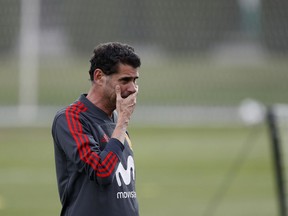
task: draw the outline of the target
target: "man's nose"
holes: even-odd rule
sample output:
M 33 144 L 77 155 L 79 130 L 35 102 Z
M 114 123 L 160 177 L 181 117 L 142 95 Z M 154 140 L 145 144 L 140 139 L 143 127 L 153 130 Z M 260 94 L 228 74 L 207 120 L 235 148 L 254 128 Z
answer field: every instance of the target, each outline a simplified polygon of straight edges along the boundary
M 129 86 L 127 90 L 131 93 L 133 94 L 134 93 L 138 90 L 138 87 L 136 83 L 132 82 L 129 84 Z

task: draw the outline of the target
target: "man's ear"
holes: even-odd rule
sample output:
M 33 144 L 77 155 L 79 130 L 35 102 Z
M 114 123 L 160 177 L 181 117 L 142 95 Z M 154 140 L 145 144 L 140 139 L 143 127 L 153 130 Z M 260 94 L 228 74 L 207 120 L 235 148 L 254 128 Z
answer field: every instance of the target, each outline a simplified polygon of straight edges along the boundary
M 94 82 L 99 84 L 103 83 L 103 81 L 105 77 L 105 75 L 101 69 L 97 68 L 96 70 L 95 68 L 94 75 L 94 80 L 93 80 Z

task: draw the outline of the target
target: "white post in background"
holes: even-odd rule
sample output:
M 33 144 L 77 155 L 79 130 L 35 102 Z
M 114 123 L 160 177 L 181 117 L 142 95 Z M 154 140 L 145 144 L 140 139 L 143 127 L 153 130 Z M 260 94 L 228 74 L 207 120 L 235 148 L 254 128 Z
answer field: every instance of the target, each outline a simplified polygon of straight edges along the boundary
M 32 122 L 36 120 L 38 109 L 38 70 L 39 42 L 40 20 L 40 0 L 21 0 L 21 14 L 20 37 L 19 76 L 19 107 L 18 111 L 19 117 L 22 122 Z
M 238 0 L 238 2 L 240 9 L 241 23 L 242 31 L 247 34 L 254 39 L 258 39 L 261 29 L 261 0 Z

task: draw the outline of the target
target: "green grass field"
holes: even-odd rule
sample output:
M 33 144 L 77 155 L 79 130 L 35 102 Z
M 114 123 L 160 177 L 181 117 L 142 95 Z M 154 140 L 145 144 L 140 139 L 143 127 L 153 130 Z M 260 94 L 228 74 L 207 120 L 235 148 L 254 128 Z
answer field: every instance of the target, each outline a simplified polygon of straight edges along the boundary
M 277 216 L 277 204 L 271 158 L 270 145 L 268 141 L 267 129 L 263 126 L 257 134 L 250 128 L 236 127 L 193 127 L 173 128 L 169 126 L 161 127 L 141 127 L 132 125 L 130 132 L 134 146 L 137 171 L 137 192 L 142 216 L 178 216 L 182 215 L 209 216 Z M 270 59 L 257 65 L 219 65 L 205 59 L 179 59 L 156 60 L 152 63 L 144 59 L 140 72 L 138 105 L 189 105 L 236 106 L 247 97 L 256 99 L 265 104 L 288 103 L 287 95 L 282 92 L 288 92 L 287 57 L 280 59 Z M 50 128 L 3 128 L 0 131 L 0 215 L 15 216 L 44 216 L 59 215 L 60 204 L 57 190 L 52 142 Z M 51 105 L 60 106 L 71 103 L 83 92 L 87 92 L 90 84 L 88 80 L 88 57 L 78 59 L 61 59 L 53 62 L 41 61 L 39 69 L 38 100 L 39 105 Z M 0 63 L 0 106 L 18 105 L 18 65 L 11 59 L 1 59 Z M 254 138 L 248 139 L 250 133 L 256 134 Z M 237 162 L 244 158 L 239 168 Z M 243 148 L 247 151 L 241 155 Z
M 192 127 L 182 128 L 160 127 L 140 127 L 132 125 L 130 129 L 131 138 L 134 145 L 135 159 L 137 170 L 137 192 L 142 216 L 160 216 L 191 215 L 204 216 L 211 200 L 223 182 L 227 182 L 223 189 L 225 193 L 216 199 L 218 203 L 215 208 L 212 208 L 213 216 L 272 216 L 277 215 L 277 206 L 269 141 L 266 128 L 262 126 L 257 133 L 250 128 L 234 127 Z M 57 189 L 54 165 L 53 146 L 49 128 L 0 128 L 0 215 L 14 216 L 18 215 L 25 216 L 44 216 L 59 215 L 60 205 Z M 239 154 L 244 161 L 234 168 L 233 175 L 229 171 L 234 166 Z M 241 155 L 243 147 L 246 153 Z M 249 137 L 252 132 L 252 138 Z
M 144 59 L 140 70 L 139 89 L 139 104 L 150 105 L 225 105 L 238 105 L 245 98 L 253 98 L 265 104 L 282 103 L 288 103 L 288 99 L 283 92 L 288 92 L 288 76 L 287 72 L 288 64 L 287 57 L 280 59 L 270 59 L 255 65 L 222 65 L 205 58 L 201 59 L 190 58 L 184 59 L 177 58 L 162 60 L 153 63 Z M 62 58 L 57 61 L 41 61 L 39 66 L 38 83 L 38 103 L 41 105 L 64 105 L 69 104 L 77 98 L 81 92 L 86 92 L 90 86 L 88 73 L 89 67 L 89 63 L 87 58 L 73 59 L 66 59 Z M 1 77 L 0 82 L 0 105 L 17 105 L 19 88 L 18 65 L 12 60 L 0 60 L 0 73 Z

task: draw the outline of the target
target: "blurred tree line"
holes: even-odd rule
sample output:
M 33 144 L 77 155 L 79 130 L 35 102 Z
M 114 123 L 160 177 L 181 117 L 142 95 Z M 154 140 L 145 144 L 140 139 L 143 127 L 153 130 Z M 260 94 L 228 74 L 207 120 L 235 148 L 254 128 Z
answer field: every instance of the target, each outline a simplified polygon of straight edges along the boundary
M 146 1 L 134 0 L 102 1 L 98 0 L 85 0 L 80 2 L 75 0 L 41 0 L 41 10 L 40 29 L 46 34 L 44 30 L 59 31 L 65 37 L 73 51 L 79 53 L 86 52 L 91 52 L 91 48 L 100 42 L 109 41 L 119 41 L 145 45 L 155 46 L 168 52 L 199 52 L 207 50 L 210 46 L 232 38 L 244 38 L 243 29 L 241 25 L 241 8 L 239 5 L 240 0 L 219 0 L 215 1 L 211 0 L 180 0 L 144 0 Z M 288 1 L 282 0 L 259 0 L 260 4 L 259 12 L 260 17 L 259 28 L 259 34 L 256 39 L 268 50 L 273 53 L 288 53 Z M 21 5 L 21 1 L 15 0 L 0 0 L 0 53 L 4 54 L 17 48 L 19 37 Z

